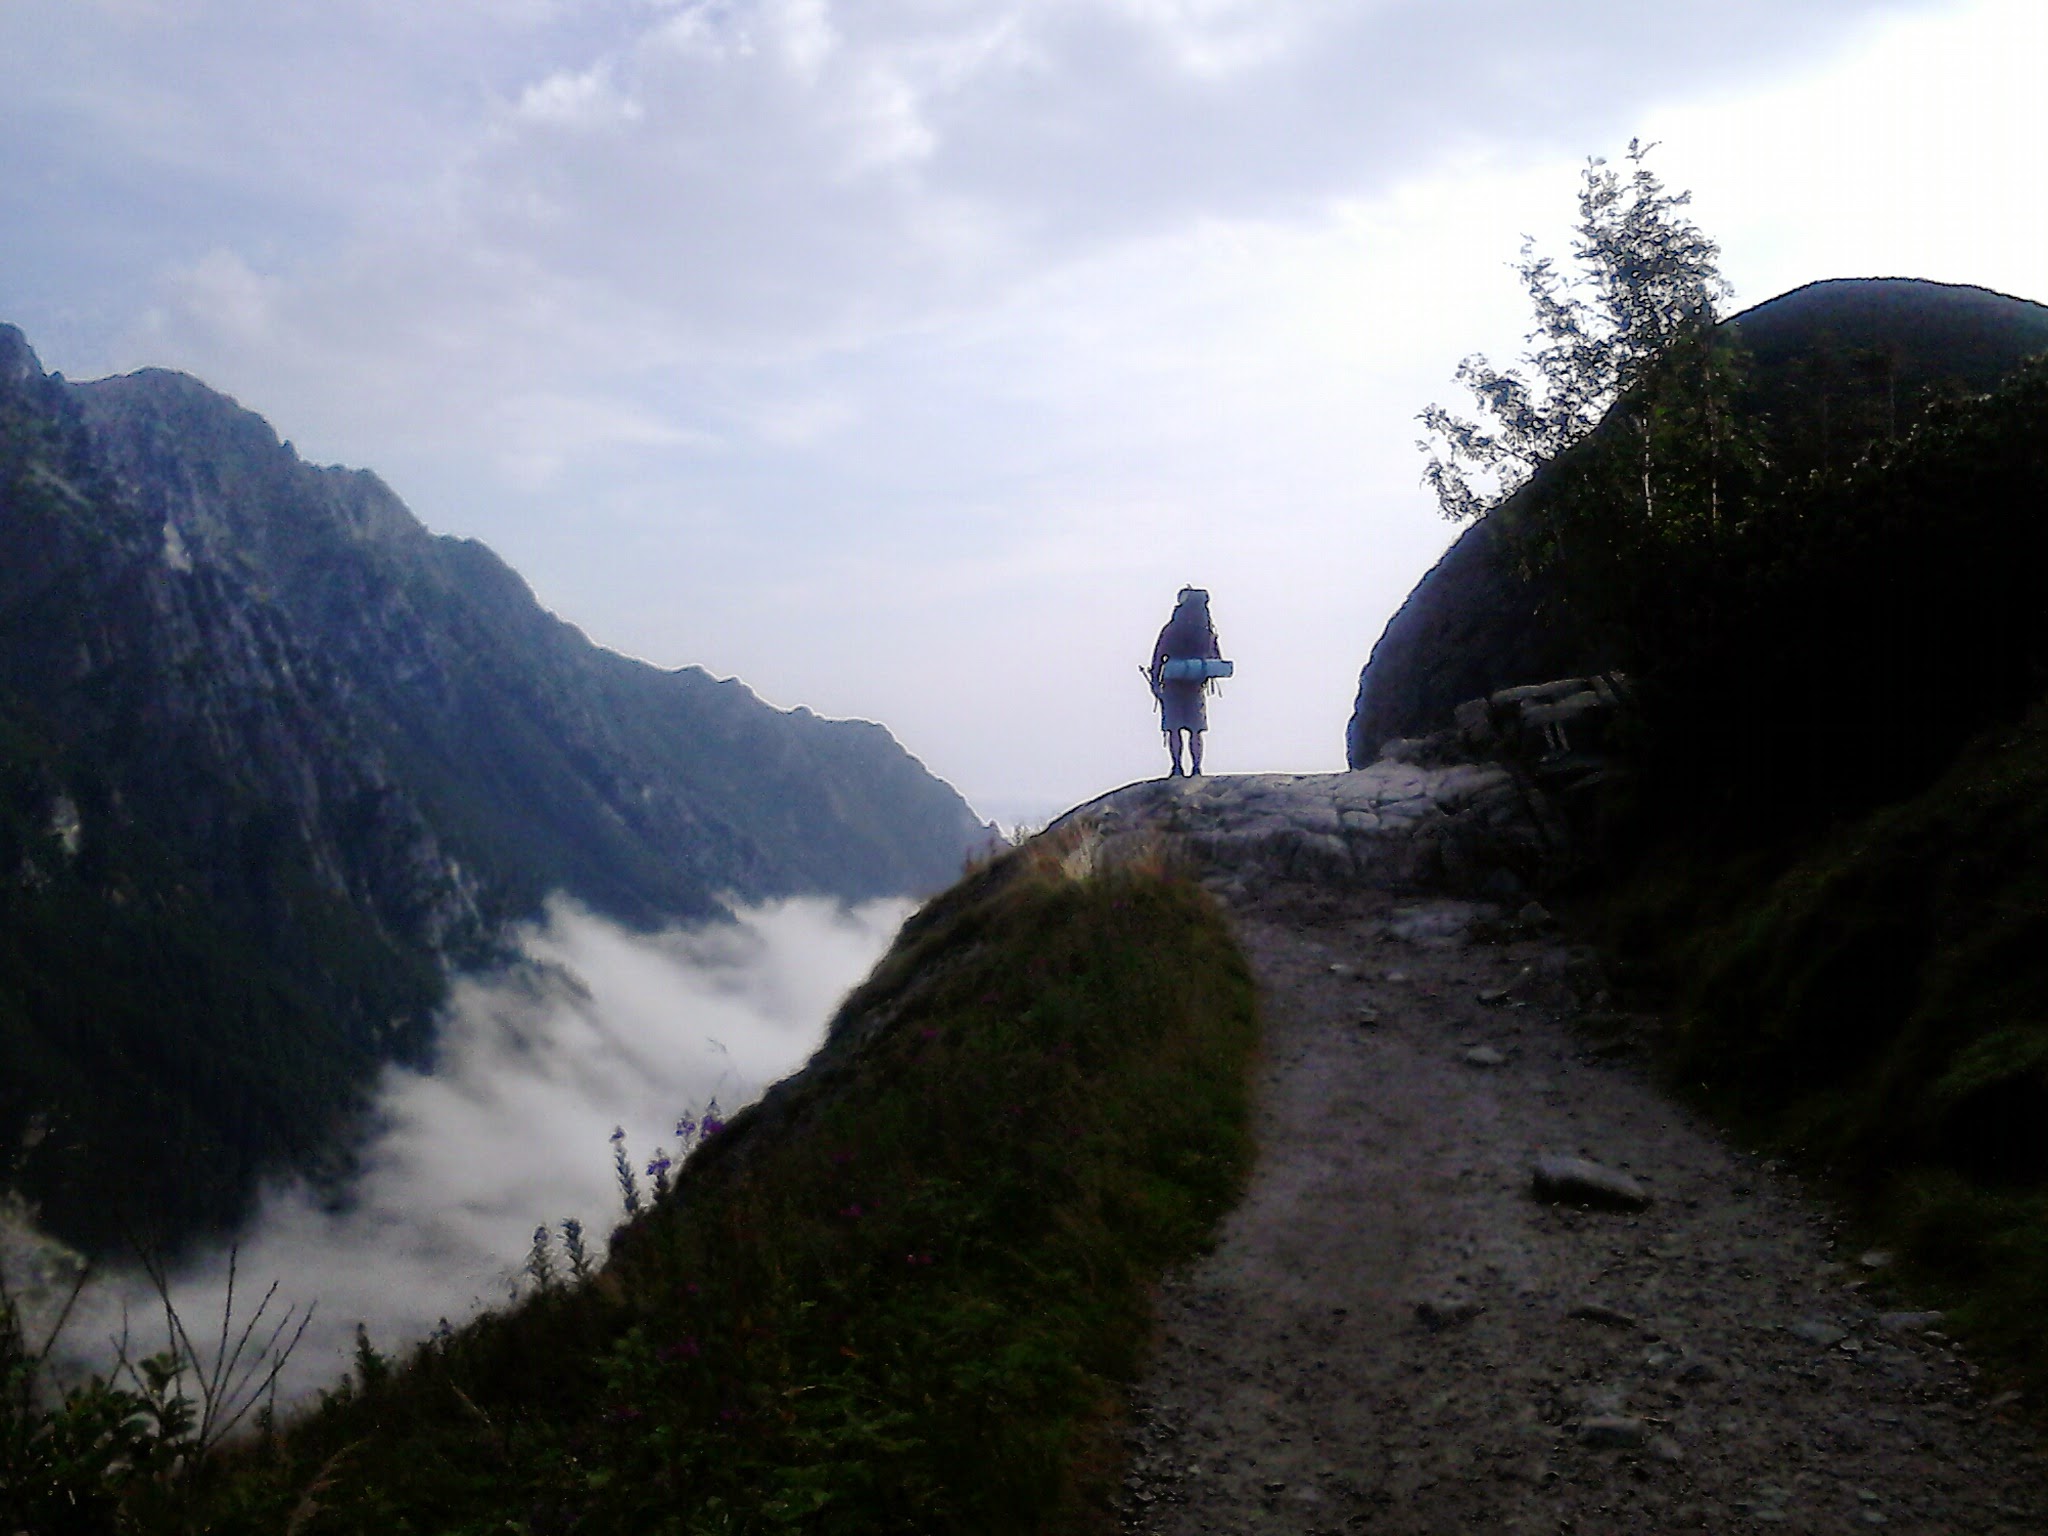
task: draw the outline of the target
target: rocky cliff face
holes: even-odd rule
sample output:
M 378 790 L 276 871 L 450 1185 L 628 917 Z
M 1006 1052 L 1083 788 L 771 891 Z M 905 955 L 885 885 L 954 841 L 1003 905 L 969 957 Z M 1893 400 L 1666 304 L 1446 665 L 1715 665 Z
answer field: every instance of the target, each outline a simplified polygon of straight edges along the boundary
M 128 504 L 159 533 L 163 578 L 200 577 L 236 584 L 335 679 L 343 706 L 434 830 L 484 876 L 487 911 L 523 908 L 554 887 L 629 921 L 711 913 L 721 891 L 746 901 L 805 890 L 860 897 L 930 889 L 950 881 L 983 830 L 958 796 L 923 771 L 880 727 L 769 709 L 742 686 L 691 668 L 668 673 L 603 650 L 538 606 L 522 580 L 478 542 L 431 536 L 373 474 L 305 466 L 261 421 L 189 378 L 153 371 L 83 386 L 76 392 L 94 443 Z
M 1492 515 L 1467 528 L 1416 586 L 1383 631 L 1364 668 L 1347 733 L 1347 761 L 1354 770 L 1373 763 L 1390 740 L 1422 735 L 1446 725 L 1456 705 L 1508 685 L 1590 670 L 1596 661 L 1561 617 L 1554 586 L 1519 569 L 1503 535 L 1501 522 Z
M 874 725 L 777 710 L 696 668 L 666 672 L 603 650 L 539 607 L 520 578 L 479 543 L 432 536 L 372 473 L 309 466 L 259 418 L 189 377 L 154 370 L 77 387 L 45 374 L 18 331 L 0 326 L 0 862 L 10 932 L 0 978 L 0 1138 L 41 1127 L 27 1182 L 62 1226 L 103 1238 L 85 1200 L 36 1169 L 98 1167 L 119 1145 L 171 1160 L 208 1164 L 216 1188 L 193 1204 L 165 1188 L 173 1228 L 226 1217 L 262 1167 L 318 1160 L 377 1061 L 427 1051 L 426 1024 L 447 966 L 488 955 L 498 928 L 556 890 L 632 924 L 717 915 L 723 904 L 813 891 L 853 899 L 938 888 L 987 835 L 963 801 Z
M 1988 389 L 2026 358 L 2048 348 L 2048 307 L 1973 287 L 1906 279 L 1849 279 L 1813 283 L 1728 320 L 1750 357 L 1746 405 L 1766 423 L 1778 469 L 1786 476 L 1851 464 L 1872 441 L 1904 432 L 1932 399 Z M 1505 688 L 1620 664 L 1570 626 L 1554 582 L 1522 571 L 1509 545 L 1518 496 L 1465 531 L 1419 584 L 1387 626 L 1364 668 L 1347 733 L 1347 759 L 1354 768 L 1372 763 L 1388 740 L 1428 734 L 1445 726 L 1458 703 Z

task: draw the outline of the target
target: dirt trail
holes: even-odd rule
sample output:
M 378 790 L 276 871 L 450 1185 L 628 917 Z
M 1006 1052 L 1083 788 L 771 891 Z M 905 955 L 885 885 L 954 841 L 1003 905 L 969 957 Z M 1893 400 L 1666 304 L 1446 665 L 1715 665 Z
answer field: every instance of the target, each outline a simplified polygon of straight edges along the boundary
M 1626 1054 L 1603 1060 L 1569 1022 L 1573 955 L 1558 941 L 1463 942 L 1453 930 L 1474 909 L 1451 902 L 1399 903 L 1381 892 L 1257 881 L 1233 897 L 1241 938 L 1261 978 L 1269 1033 L 1259 1089 L 1260 1164 L 1214 1252 L 1164 1291 L 1162 1347 L 1138 1394 L 1124 1522 L 1130 1532 L 1185 1533 L 1797 1531 L 2048 1532 L 2048 1477 L 2024 1430 L 1972 1389 L 1973 1370 L 1894 1287 L 1879 1257 L 1832 1249 L 1826 1217 L 1785 1177 L 1737 1152 L 1654 1090 Z M 1536 1156 L 1576 1153 L 1634 1176 L 1653 1198 L 1637 1215 L 1542 1204 L 1530 1192 Z

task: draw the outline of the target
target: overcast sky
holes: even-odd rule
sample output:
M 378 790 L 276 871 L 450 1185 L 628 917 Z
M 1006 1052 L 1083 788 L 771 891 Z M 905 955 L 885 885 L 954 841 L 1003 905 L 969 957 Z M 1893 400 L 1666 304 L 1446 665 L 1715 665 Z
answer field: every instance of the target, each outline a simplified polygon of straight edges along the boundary
M 1205 584 L 1238 677 L 1212 706 L 1212 771 L 1337 769 L 1359 666 L 1388 616 L 1452 535 L 1419 482 L 1415 417 L 1470 350 L 1511 358 L 1527 321 L 1509 265 L 1525 232 L 1562 251 L 1583 158 L 1655 138 L 1654 168 L 1694 196 L 1741 306 L 1818 277 L 1904 273 L 2048 298 L 2048 201 L 2039 194 L 2048 6 L 2029 0 L 647 0 L 0 0 L 0 317 L 22 325 L 48 365 L 80 378 L 152 364 L 187 369 L 263 414 L 310 459 L 375 468 L 433 529 L 484 538 L 592 639 L 653 661 L 740 676 L 772 702 L 877 719 L 987 813 L 1034 818 L 1164 766 L 1138 664 L 1182 583 Z

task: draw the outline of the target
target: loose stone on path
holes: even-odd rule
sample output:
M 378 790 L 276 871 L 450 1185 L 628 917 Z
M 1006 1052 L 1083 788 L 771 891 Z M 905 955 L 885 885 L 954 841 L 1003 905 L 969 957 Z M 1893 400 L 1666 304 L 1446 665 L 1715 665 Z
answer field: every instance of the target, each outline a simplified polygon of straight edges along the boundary
M 1584 1158 L 1552 1155 L 1537 1158 L 1532 1177 L 1532 1190 L 1538 1200 L 1628 1211 L 1642 1210 L 1651 1202 L 1648 1192 L 1629 1176 Z

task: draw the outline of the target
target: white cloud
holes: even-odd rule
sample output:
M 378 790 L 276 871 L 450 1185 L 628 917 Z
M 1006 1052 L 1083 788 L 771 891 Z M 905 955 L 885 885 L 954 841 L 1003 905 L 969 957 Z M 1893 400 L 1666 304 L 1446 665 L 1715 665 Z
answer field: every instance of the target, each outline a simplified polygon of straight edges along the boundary
M 521 92 L 516 109 L 517 117 L 533 122 L 582 129 L 629 124 L 644 117 L 644 109 L 636 100 L 618 90 L 605 63 L 579 71 L 552 73 Z
M 444 1015 L 434 1072 L 387 1071 L 349 1202 L 338 1210 L 300 1187 L 272 1192 L 236 1247 L 241 1315 L 276 1280 L 279 1307 L 316 1305 L 315 1320 L 284 1384 L 287 1398 L 333 1384 L 345 1371 L 358 1324 L 386 1351 L 423 1339 L 443 1317 L 459 1322 L 481 1307 L 500 1305 L 518 1288 L 535 1227 L 578 1218 L 597 1260 L 621 1209 L 608 1138 L 621 1127 L 637 1173 L 660 1147 L 674 1152 L 677 1116 L 701 1113 L 713 1099 L 729 1115 L 810 1056 L 834 1007 L 880 956 L 908 908 L 901 902 L 847 909 L 795 900 L 741 914 L 739 923 L 649 936 L 632 934 L 560 902 L 520 938 L 526 962 L 506 974 L 458 979 Z M 65 1341 L 82 1363 L 93 1362 L 126 1308 L 142 1341 L 160 1310 L 139 1278 L 118 1276 L 95 1286 Z M 229 1251 L 198 1257 L 173 1277 L 173 1298 L 195 1336 L 217 1329 L 227 1294 Z M 14 1255 L 1 1219 L 0 1250 Z
M 1200 78 L 1221 79 L 1283 58 L 1311 23 L 1306 5 L 1278 0 L 1121 0 L 1121 9 L 1156 33 L 1179 67 Z
M 202 329 L 224 337 L 231 345 L 267 349 L 274 344 L 278 302 L 286 293 L 279 279 L 256 272 L 238 251 L 216 247 L 186 269 L 170 275 L 166 287 L 172 303 Z

